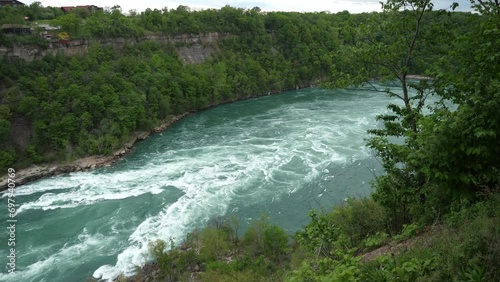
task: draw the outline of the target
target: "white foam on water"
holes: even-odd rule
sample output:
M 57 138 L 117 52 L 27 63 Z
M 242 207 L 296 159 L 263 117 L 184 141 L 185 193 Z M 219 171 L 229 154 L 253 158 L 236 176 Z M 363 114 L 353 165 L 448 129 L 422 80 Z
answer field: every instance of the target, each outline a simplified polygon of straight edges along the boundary
M 32 210 L 66 209 L 93 204 L 104 201 L 116 201 L 149 193 L 156 194 L 164 192 L 166 187 L 172 186 L 184 192 L 177 200 L 162 203 L 157 213 L 144 216 L 140 224 L 128 234 L 128 245 L 118 251 L 116 265 L 102 265 L 94 271 L 94 277 L 110 280 L 122 273 L 131 275 L 137 266 L 142 266 L 149 259 L 148 243 L 157 239 L 181 241 L 188 232 L 200 226 L 211 217 L 225 214 L 229 206 L 248 206 L 260 202 L 280 199 L 283 195 L 290 194 L 328 173 L 330 164 L 344 165 L 371 155 L 365 148 L 363 138 L 367 137 L 366 130 L 375 126 L 374 116 L 385 110 L 385 102 L 379 107 L 358 106 L 354 100 L 344 105 L 334 99 L 314 102 L 309 101 L 286 104 L 250 117 L 244 117 L 216 125 L 204 126 L 205 119 L 200 119 L 193 129 L 184 123 L 181 133 L 170 139 L 167 133 L 156 141 L 156 149 L 152 146 L 151 153 L 146 153 L 142 161 L 136 163 L 129 161 L 123 170 L 100 170 L 92 172 L 74 173 L 47 179 L 22 186 L 17 193 L 18 197 L 29 196 L 30 201 L 24 201 L 18 210 L 19 214 Z M 114 238 L 121 223 L 115 221 L 106 235 Z M 44 272 L 45 260 L 27 267 Z M 174 147 L 162 140 L 175 143 Z M 130 207 L 132 215 L 135 207 Z
M 158 194 L 163 191 L 161 183 L 156 182 L 154 183 L 150 182 L 145 184 L 138 185 L 139 179 L 144 179 L 143 173 L 139 173 L 132 171 L 127 173 L 109 174 L 94 174 L 74 175 L 65 178 L 66 187 L 65 189 L 59 179 L 57 181 L 59 190 L 58 192 L 46 187 L 51 187 L 52 183 L 49 179 L 38 183 L 42 188 L 37 191 L 35 187 L 29 187 L 29 194 L 23 194 L 26 195 L 47 191 L 52 192 L 42 194 L 37 200 L 23 203 L 16 212 L 18 214 L 35 209 L 50 210 L 62 208 L 72 208 L 80 206 L 91 205 L 97 202 L 105 200 L 118 200 L 141 195 L 147 193 Z M 20 193 L 15 196 L 21 196 L 24 189 L 20 189 Z M 139 174 L 142 176 L 134 176 L 135 174 Z
M 220 189 L 216 191 L 205 189 L 208 187 L 191 187 L 185 179 L 180 181 L 184 187 L 185 194 L 174 203 L 163 210 L 157 215 L 150 217 L 143 221 L 129 237 L 129 247 L 119 254 L 117 262 L 115 266 L 105 265 L 96 270 L 94 274 L 94 278 L 111 279 L 115 278 L 117 274 L 122 273 L 129 275 L 133 274 L 135 267 L 144 265 L 150 257 L 148 251 L 148 246 L 150 242 L 160 239 L 167 242 L 171 239 L 178 243 L 180 242 L 185 234 L 194 228 L 192 221 L 206 221 L 212 216 L 221 214 L 227 209 L 228 203 L 226 190 L 223 186 L 219 186 Z
M 192 158 L 178 157 L 170 151 L 168 164 L 162 166 L 162 171 L 169 171 L 168 176 L 175 176 L 165 183 L 183 190 L 185 194 L 174 203 L 165 208 L 158 214 L 143 221 L 129 237 L 129 246 L 118 255 L 118 261 L 114 266 L 105 265 L 96 270 L 93 277 L 106 279 L 115 277 L 119 273 L 132 274 L 136 266 L 142 266 L 149 259 L 148 250 L 148 243 L 157 239 L 168 241 L 173 238 L 175 242 L 181 241 L 186 234 L 195 227 L 192 222 L 204 222 L 214 215 L 223 214 L 231 202 L 238 198 L 245 198 L 245 202 L 249 204 L 264 199 L 279 199 L 281 194 L 292 193 L 303 184 L 312 180 L 322 174 L 331 162 L 342 163 L 366 157 L 367 151 L 359 151 L 359 147 L 363 144 L 362 136 L 366 136 L 366 128 L 370 125 L 367 119 L 363 117 L 351 119 L 343 125 L 330 124 L 330 120 L 318 122 L 312 119 L 309 123 L 292 123 L 283 121 L 289 117 L 280 118 L 268 117 L 265 122 L 281 127 L 279 138 L 275 136 L 264 137 L 269 129 L 263 124 L 256 124 L 248 132 L 257 132 L 255 137 L 245 132 L 239 134 L 238 139 L 223 138 L 222 144 L 188 148 L 178 151 L 183 156 L 193 154 Z M 349 136 L 354 140 L 339 146 L 330 146 L 337 139 Z M 261 183 L 249 191 L 247 183 L 257 178 Z M 344 155 L 338 152 L 337 148 L 352 151 L 353 155 Z M 293 111 L 294 114 L 301 113 L 310 116 L 309 111 Z M 293 160 L 292 169 L 286 169 Z M 287 110 L 279 109 L 280 114 Z M 353 136 L 353 132 L 361 137 Z
M 57 252 L 35 263 L 30 265 L 25 270 L 18 270 L 13 274 L 0 274 L 0 281 L 11 281 L 36 282 L 41 281 L 40 276 L 41 275 L 55 268 L 57 268 L 63 271 L 65 267 L 81 260 L 81 255 L 90 252 L 96 253 L 96 251 L 100 246 L 107 245 L 111 240 L 102 234 L 90 235 L 84 230 L 78 237 L 79 241 L 78 243 L 71 245 L 65 244 L 64 247 Z

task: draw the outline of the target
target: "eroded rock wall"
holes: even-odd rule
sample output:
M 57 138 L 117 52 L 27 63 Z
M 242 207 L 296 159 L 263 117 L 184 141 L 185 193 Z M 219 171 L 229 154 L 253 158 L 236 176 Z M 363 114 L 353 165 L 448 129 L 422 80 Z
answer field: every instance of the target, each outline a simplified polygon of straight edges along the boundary
M 87 53 L 89 47 L 92 42 L 96 41 L 106 46 L 112 46 L 118 49 L 122 49 L 127 46 L 132 46 L 141 41 L 147 40 L 156 41 L 162 44 L 167 44 L 174 43 L 178 52 L 180 57 L 184 59 L 186 63 L 193 64 L 202 63 L 214 53 L 217 49 L 217 42 L 222 39 L 231 36 L 230 34 L 210 33 L 205 34 L 191 35 L 182 35 L 169 37 L 165 36 L 158 36 L 152 35 L 139 38 L 103 38 L 90 40 L 88 39 L 74 39 L 63 43 L 57 42 L 49 42 L 48 48 L 44 48 L 34 45 L 26 45 L 0 46 L 0 56 L 6 56 L 10 58 L 20 58 L 29 61 L 38 60 L 49 54 L 54 55 L 60 53 L 69 56 L 81 55 Z

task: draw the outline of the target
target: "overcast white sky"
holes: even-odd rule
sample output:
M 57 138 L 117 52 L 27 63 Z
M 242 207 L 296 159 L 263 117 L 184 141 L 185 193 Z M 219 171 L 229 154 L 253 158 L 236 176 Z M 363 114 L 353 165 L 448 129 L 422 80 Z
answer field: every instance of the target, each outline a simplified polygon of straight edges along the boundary
M 368 12 L 381 10 L 381 6 L 378 0 L 306 0 L 278 0 L 270 1 L 258 0 L 254 1 L 250 0 L 229 1 L 213 0 L 179 0 L 175 1 L 161 0 L 126 0 L 124 1 L 110 0 L 41 0 L 42 6 L 53 6 L 57 7 L 62 6 L 91 5 L 95 5 L 101 7 L 111 7 L 115 5 L 120 5 L 123 12 L 127 12 L 133 8 L 140 12 L 148 8 L 152 9 L 156 8 L 160 9 L 165 7 L 172 8 L 176 8 L 180 5 L 184 5 L 195 9 L 220 8 L 226 5 L 249 9 L 258 6 L 264 11 L 285 11 L 314 12 L 329 11 L 333 13 L 346 10 L 352 13 Z M 470 4 L 468 0 L 434 0 L 435 9 L 441 9 L 449 7 L 452 2 L 460 2 L 460 10 L 470 10 Z M 27 1 L 19 0 L 28 5 L 36 1 Z

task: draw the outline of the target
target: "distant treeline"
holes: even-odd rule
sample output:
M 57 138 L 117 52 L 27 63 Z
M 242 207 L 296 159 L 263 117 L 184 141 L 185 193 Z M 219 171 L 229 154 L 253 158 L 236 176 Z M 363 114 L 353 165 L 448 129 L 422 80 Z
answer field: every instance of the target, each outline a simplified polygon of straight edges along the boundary
M 8 6 L 0 8 L 0 23 L 20 22 L 19 17 L 30 14 L 30 20 L 53 18 L 51 24 L 59 26 L 71 36 L 91 37 L 126 37 L 148 35 L 171 35 L 216 32 L 235 35 L 216 43 L 218 52 L 214 57 L 203 64 L 187 65 L 179 58 L 175 46 L 146 41 L 120 51 L 94 44 L 86 55 L 69 58 L 62 56 L 50 56 L 38 61 L 28 62 L 3 58 L 0 67 L 0 170 L 13 165 L 21 167 L 34 163 L 69 160 L 92 154 L 109 154 L 123 145 L 133 131 L 151 129 L 168 116 L 204 108 L 222 102 L 260 94 L 307 86 L 331 78 L 331 66 L 335 64 L 330 54 L 343 44 L 354 40 L 344 29 L 360 26 L 367 20 L 374 17 L 384 20 L 385 14 L 311 13 L 260 12 L 258 8 L 248 10 L 226 6 L 218 10 L 191 11 L 188 7 L 180 6 L 176 9 L 147 10 L 139 14 L 124 15 L 118 7 L 92 13 L 75 9 L 65 15 L 37 4 L 17 9 Z M 435 37 L 437 41 L 421 48 L 428 48 L 428 61 L 446 49 L 447 37 L 465 32 L 469 22 L 479 20 L 480 16 L 467 13 L 449 14 L 434 12 L 428 15 L 434 25 L 444 27 L 448 34 Z M 15 37 L 0 34 L 0 41 L 6 44 Z M 415 65 L 414 73 L 419 73 L 425 66 L 425 59 L 422 65 Z

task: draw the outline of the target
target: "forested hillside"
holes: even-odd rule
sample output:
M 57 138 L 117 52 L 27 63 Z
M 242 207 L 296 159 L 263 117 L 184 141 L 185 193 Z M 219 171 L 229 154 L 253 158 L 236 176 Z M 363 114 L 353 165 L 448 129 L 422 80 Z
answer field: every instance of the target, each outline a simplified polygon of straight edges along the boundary
M 134 279 L 163 279 L 170 281 L 195 279 L 201 281 L 500 281 L 500 215 L 498 190 L 500 186 L 500 117 L 498 109 L 500 105 L 500 7 L 498 2 L 486 1 L 472 2 L 476 11 L 482 15 L 478 21 L 467 21 L 467 28 L 448 29 L 434 17 L 440 15 L 432 11 L 432 1 L 419 1 L 387 1 L 384 5 L 384 13 L 365 18 L 362 24 L 346 26 L 338 31 L 341 44 L 331 52 L 333 76 L 326 85 L 337 88 L 357 85 L 398 98 L 401 102 L 388 105 L 389 113 L 378 117 L 385 127 L 369 130 L 372 135 L 367 144 L 381 160 L 386 174 L 377 177 L 373 184 L 374 192 L 369 198 L 351 199 L 331 210 L 311 211 L 309 224 L 289 238 L 283 229 L 269 223 L 266 218 L 256 221 L 242 236 L 238 234 L 238 221 L 231 217 L 210 221 L 205 229 L 191 233 L 181 246 L 165 253 L 165 242 L 151 243 L 151 252 L 157 264 L 142 269 Z M 371 82 L 374 77 L 400 87 L 400 91 L 376 88 Z M 413 81 L 409 75 L 417 70 L 430 76 L 432 80 Z M 428 103 L 426 98 L 431 95 L 441 97 L 440 103 Z M 417 94 L 410 94 L 411 87 Z
M 389 113 L 378 117 L 385 127 L 369 131 L 372 135 L 367 144 L 381 160 L 386 174 L 376 178 L 373 184 L 375 191 L 369 198 L 351 199 L 329 211 L 310 211 L 311 222 L 290 239 L 280 227 L 270 224 L 265 218 L 255 222 L 242 237 L 237 234 L 238 224 L 234 218 L 213 220 L 205 229 L 191 233 L 180 248 L 164 253 L 165 244 L 161 241 L 151 245 L 151 252 L 156 260 L 155 273 L 144 268 L 136 278 L 151 276 L 172 281 L 194 277 L 202 281 L 493 281 L 500 281 L 500 248 L 499 210 L 500 164 L 500 111 L 500 48 L 500 7 L 497 1 L 471 2 L 479 17 L 471 16 L 459 26 L 439 19 L 453 18 L 456 14 L 433 12 L 432 1 L 386 1 L 383 14 L 368 15 L 357 25 L 352 22 L 338 30 L 339 44 L 329 53 L 332 75 L 326 85 L 333 88 L 357 85 L 398 98 L 401 102 L 388 105 Z M 401 91 L 376 88 L 371 82 L 373 77 L 400 86 Z M 410 73 L 426 74 L 434 79 L 417 81 L 410 79 Z M 439 103 L 428 103 L 427 98 L 432 94 L 440 99 Z M 416 94 L 409 94 L 412 88 Z
M 172 35 L 213 32 L 232 35 L 217 43 L 219 52 L 205 64 L 187 65 L 180 60 L 174 46 L 145 40 L 134 46 L 119 51 L 94 43 L 87 54 L 74 57 L 52 56 L 33 62 L 3 58 L 0 67 L 1 78 L 0 163 L 2 170 L 9 166 L 24 167 L 34 163 L 71 160 L 84 156 L 98 154 L 108 154 L 123 146 L 133 131 L 149 130 L 171 116 L 208 107 L 226 101 L 317 84 L 330 79 L 335 58 L 331 55 L 343 45 L 354 43 L 351 30 L 374 18 L 378 21 L 385 21 L 386 15 L 376 13 L 352 15 L 346 12 L 336 14 L 320 13 L 287 13 L 281 12 L 263 13 L 257 8 L 246 10 L 227 6 L 219 10 L 190 11 L 188 7 L 180 6 L 176 9 L 148 10 L 139 14 L 124 15 L 118 7 L 90 14 L 77 9 L 68 14 L 58 14 L 55 9 L 33 4 L 28 7 L 12 8 L 8 6 L 0 8 L 0 23 L 23 22 L 23 15 L 29 15 L 31 21 L 51 19 L 51 24 L 58 25 L 73 38 L 136 37 L 147 35 Z M 433 12 L 426 15 L 426 20 L 432 23 L 425 32 L 431 33 L 439 31 L 442 39 L 427 45 L 422 45 L 427 54 L 414 69 L 413 73 L 422 73 L 425 65 L 447 50 L 447 39 L 462 33 L 470 27 L 469 22 L 479 19 L 474 14 Z M 5 45 L 44 41 L 36 36 L 10 36 L 0 33 L 0 42 Z
M 46 17 L 72 36 L 88 38 L 191 34 L 215 32 L 231 35 L 217 43 L 217 52 L 203 64 L 187 65 L 179 57 L 175 46 L 147 40 L 119 51 L 94 43 L 86 55 L 72 57 L 52 56 L 31 63 L 4 58 L 0 65 L 1 108 L 0 113 L 0 168 L 21 167 L 41 162 L 70 160 L 92 154 L 109 154 L 123 145 L 134 131 L 150 129 L 172 116 L 243 98 L 322 83 L 327 87 L 363 87 L 398 98 L 401 102 L 388 105 L 389 113 L 378 117 L 383 127 L 372 130 L 367 144 L 382 162 L 385 172 L 373 182 L 374 193 L 367 199 L 347 199 L 345 204 L 326 211 L 311 211 L 309 224 L 290 238 L 283 229 L 263 219 L 254 223 L 242 237 L 238 232 L 238 222 L 236 218 L 216 219 L 205 229 L 191 233 L 179 249 L 159 240 L 150 246 L 157 263 L 142 270 L 136 279 L 147 277 L 169 281 L 196 279 L 208 281 L 500 281 L 500 232 L 499 228 L 500 146 L 500 6 L 498 1 L 472 1 L 475 13 L 435 11 L 430 0 L 389 1 L 384 4 L 382 13 L 351 14 L 262 12 L 257 8 L 246 10 L 226 6 L 219 10 L 191 11 L 183 5 L 173 10 L 152 10 L 124 15 L 118 7 L 95 13 L 74 12 L 62 15 L 32 12 L 32 19 Z M 18 10 L 0 9 L 0 22 L 14 21 L 35 7 Z M 1 35 L 2 44 L 36 43 L 41 41 L 34 37 L 12 37 Z M 373 79 L 399 86 L 402 91 L 374 88 Z M 430 80 L 411 80 L 410 73 L 431 76 Z M 425 99 L 434 94 L 439 102 L 431 104 Z

